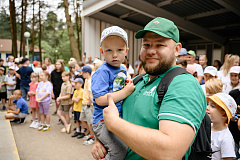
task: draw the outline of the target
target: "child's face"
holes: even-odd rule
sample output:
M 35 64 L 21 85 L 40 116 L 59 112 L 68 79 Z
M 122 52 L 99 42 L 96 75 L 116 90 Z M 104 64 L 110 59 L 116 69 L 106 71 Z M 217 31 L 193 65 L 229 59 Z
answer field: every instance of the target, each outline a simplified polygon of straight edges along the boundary
M 70 72 L 74 73 L 75 72 L 75 68 L 69 68 L 70 70 Z
M 75 82 L 74 87 L 76 89 L 80 89 L 82 87 L 82 83 L 78 82 Z
M 0 75 L 3 75 L 4 71 L 2 70 L 0 70 Z
M 14 92 L 13 95 L 15 99 L 18 99 L 22 96 L 16 92 Z
M 239 74 L 235 73 L 230 73 L 230 79 L 232 84 L 235 85 L 239 83 Z
M 224 108 L 222 108 L 216 104 L 211 100 L 209 100 L 209 103 L 208 103 L 206 112 L 209 116 L 211 120 L 213 123 L 216 122 L 214 123 L 218 122 L 222 122 L 223 118 L 225 118 L 224 115 L 225 115 L 225 111 L 222 109 Z
M 41 81 L 47 81 L 48 80 L 48 76 L 43 73 L 41 73 L 40 76 Z
M 36 77 L 31 77 L 31 80 L 33 83 L 38 81 L 38 78 Z
M 10 69 L 9 72 L 10 75 L 13 75 L 15 71 L 16 70 Z
M 87 78 L 89 73 L 85 72 L 82 72 L 83 79 L 84 77 L 86 79 Z
M 205 57 L 201 56 L 200 56 L 199 60 L 199 64 L 202 65 L 206 64 L 207 61 L 206 61 Z
M 130 48 L 127 48 L 125 41 L 121 38 L 117 36 L 110 36 L 103 40 L 102 45 L 100 48 L 100 51 L 101 53 L 104 57 L 107 63 L 111 65 L 116 67 L 120 67 L 121 63 L 124 61 L 125 57 L 126 56 L 129 49 Z
M 69 76 L 62 76 L 62 80 L 65 82 L 69 80 Z
M 58 70 L 61 69 L 61 63 L 60 62 L 56 62 L 55 66 L 57 70 L 58 68 Z
M 206 73 L 205 72 L 204 77 L 205 82 L 209 80 L 210 79 L 214 78 L 214 76 L 210 75 L 212 74 Z

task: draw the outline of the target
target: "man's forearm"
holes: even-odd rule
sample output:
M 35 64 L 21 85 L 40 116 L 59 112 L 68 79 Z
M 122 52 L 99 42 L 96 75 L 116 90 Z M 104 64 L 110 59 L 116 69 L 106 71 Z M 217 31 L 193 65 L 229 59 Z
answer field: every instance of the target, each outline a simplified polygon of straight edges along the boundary
M 189 147 L 190 144 L 187 146 L 180 147 L 179 142 L 176 142 L 175 139 L 168 135 L 158 130 L 135 125 L 135 124 L 130 123 L 120 118 L 116 118 L 113 122 L 114 124 L 108 129 L 111 131 L 123 140 L 126 144 L 128 146 L 135 152 L 141 156 L 147 159 L 170 160 L 181 159 L 184 155 Z M 179 140 L 184 142 L 184 139 Z M 192 137 L 190 136 L 189 135 L 188 139 Z M 175 132 L 177 131 L 172 131 Z M 191 139 L 190 142 L 192 141 Z

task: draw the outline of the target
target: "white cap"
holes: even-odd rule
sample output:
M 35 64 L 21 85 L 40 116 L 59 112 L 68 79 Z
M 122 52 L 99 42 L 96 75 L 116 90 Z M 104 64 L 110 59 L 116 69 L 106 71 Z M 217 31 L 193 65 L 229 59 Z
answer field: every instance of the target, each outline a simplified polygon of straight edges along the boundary
M 102 61 L 98 59 L 95 59 L 93 62 L 94 64 Z
M 239 75 L 240 71 L 240 66 L 235 66 L 231 67 L 231 68 L 229 72 L 230 73 L 238 73 Z
M 218 93 L 216 94 L 212 95 L 214 96 L 207 97 L 207 100 L 208 102 L 210 98 L 213 101 L 219 106 L 224 109 L 228 118 L 228 123 L 230 120 L 235 114 L 237 107 L 237 105 L 234 99 L 229 95 L 225 93 Z
M 217 68 L 212 66 L 207 66 L 204 71 L 204 75 L 206 73 L 212 74 L 210 75 L 215 76 L 217 75 Z
M 181 48 L 179 55 L 187 55 L 187 50 L 185 48 Z
M 121 37 L 126 43 L 126 44 L 128 48 L 128 37 L 126 32 L 121 28 L 117 26 L 111 26 L 113 27 L 109 27 L 103 30 L 101 36 L 100 45 L 104 39 L 111 35 L 113 35 Z
M 10 66 L 9 69 L 11 69 L 15 70 L 15 67 L 14 66 Z

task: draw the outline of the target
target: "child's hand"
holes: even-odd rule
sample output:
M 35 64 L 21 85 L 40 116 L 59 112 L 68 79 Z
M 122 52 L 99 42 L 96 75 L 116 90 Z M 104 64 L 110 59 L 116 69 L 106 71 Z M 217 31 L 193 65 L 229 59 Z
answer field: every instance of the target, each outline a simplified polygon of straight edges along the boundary
M 134 90 L 135 88 L 135 87 L 132 80 L 126 80 L 126 84 L 124 88 L 127 92 L 131 94 Z
M 42 101 L 38 98 L 37 97 L 36 102 L 40 103 Z
M 55 100 L 59 102 L 60 102 L 61 98 L 59 97 Z
M 10 99 L 14 99 L 15 98 L 13 94 L 12 96 L 11 94 Z
M 52 99 L 55 99 L 55 95 L 53 93 L 52 95 Z

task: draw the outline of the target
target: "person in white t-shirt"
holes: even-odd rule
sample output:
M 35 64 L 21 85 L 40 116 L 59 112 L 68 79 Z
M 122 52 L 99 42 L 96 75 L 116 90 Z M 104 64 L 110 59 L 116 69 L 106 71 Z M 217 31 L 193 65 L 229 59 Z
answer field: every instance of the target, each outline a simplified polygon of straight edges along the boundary
M 216 78 L 217 78 L 217 68 L 212 66 L 207 66 L 204 71 L 204 79 L 206 83 L 209 79 Z M 206 93 L 205 84 L 202 84 L 201 86 L 203 90 L 205 95 L 206 95 Z
M 240 70 L 240 66 L 234 66 L 230 69 L 229 74 L 230 72 L 230 83 L 225 84 L 223 87 L 223 91 L 227 94 L 229 94 L 230 91 L 235 89 L 239 89 L 240 87 L 239 76 Z
M 186 60 L 188 64 L 191 64 L 197 67 L 196 69 L 197 73 L 197 79 L 199 83 L 199 85 L 202 81 L 204 75 L 203 74 L 203 69 L 201 65 L 197 64 L 194 62 L 196 57 L 196 55 L 194 51 L 192 50 L 190 50 L 186 53 L 188 54 Z
M 231 67 L 235 66 L 239 66 L 239 56 L 237 55 L 227 55 L 225 58 L 224 64 L 222 66 L 220 70 L 219 72 L 218 70 L 218 75 L 217 73 L 219 79 L 221 80 L 224 85 L 230 83 L 230 75 L 229 70 L 230 72 Z
M 237 107 L 237 105 L 235 101 L 232 97 L 225 93 L 218 93 L 212 96 L 208 97 L 207 98 L 208 105 L 206 111 L 209 116 L 210 117 L 212 122 L 211 135 L 211 147 L 213 152 L 212 156 L 212 160 L 232 160 L 236 157 L 235 152 L 235 146 L 233 137 L 227 126 L 229 124 L 230 120 L 234 115 L 236 111 Z

